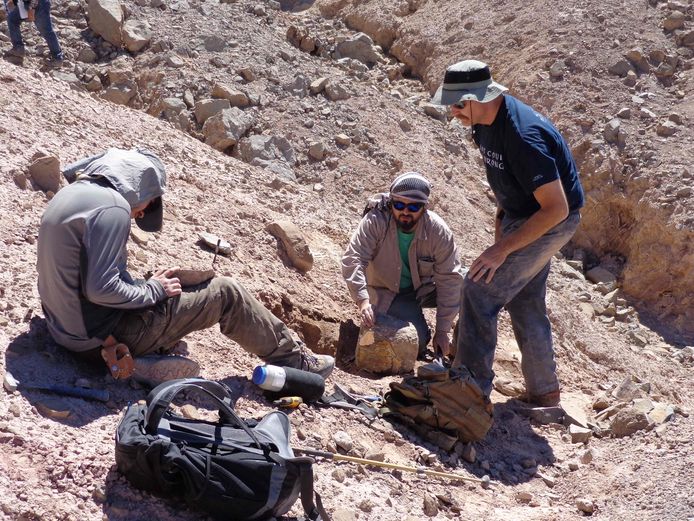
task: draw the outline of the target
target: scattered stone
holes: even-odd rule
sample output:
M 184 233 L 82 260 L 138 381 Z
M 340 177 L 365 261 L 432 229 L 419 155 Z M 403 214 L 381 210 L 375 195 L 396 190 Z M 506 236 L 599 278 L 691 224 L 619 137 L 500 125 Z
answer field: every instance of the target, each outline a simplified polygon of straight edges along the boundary
M 348 453 L 353 447 L 353 441 L 350 435 L 346 432 L 341 430 L 335 432 L 333 436 L 333 440 L 337 447 Z
M 413 370 L 418 351 L 418 333 L 412 324 L 384 314 L 384 318 L 379 320 L 373 328 L 360 330 L 355 357 L 355 363 L 358 368 L 379 374 L 393 374 L 406 373 Z
M 553 488 L 556 484 L 556 480 L 554 477 L 538 472 L 537 471 L 536 476 L 542 479 L 545 484 L 550 488 Z
M 252 165 L 261 166 L 268 169 L 281 177 L 290 181 L 296 181 L 296 177 L 290 168 L 296 163 L 295 153 L 289 142 L 286 138 L 280 136 L 258 135 L 253 135 L 248 137 L 241 139 L 234 151 L 235 155 L 244 161 Z
M 340 467 L 337 468 L 332 471 L 332 475 L 333 479 L 339 483 L 343 483 L 346 478 L 346 474 L 344 470 Z
M 373 501 L 372 500 L 367 498 L 359 502 L 358 507 L 361 511 L 366 512 L 368 513 L 372 511 L 374 507 L 375 506 Z
M 673 121 L 667 120 L 667 121 L 659 123 L 656 128 L 656 132 L 658 136 L 665 137 L 669 137 L 675 134 L 678 130 L 678 126 Z
M 122 37 L 123 43 L 127 50 L 134 53 L 140 51 L 149 44 L 153 35 L 153 31 L 147 21 L 141 20 L 129 19 L 123 24 L 122 31 Z
M 640 383 L 636 381 L 634 377 L 626 377 L 612 393 L 613 397 L 622 402 L 630 402 L 635 399 L 648 397 L 648 393 L 650 392 L 650 383 L 646 382 Z
M 289 221 L 276 221 L 269 224 L 266 228 L 268 232 L 279 240 L 282 246 L 282 250 L 287 256 L 290 263 L 302 272 L 308 272 L 313 266 L 314 259 L 307 242 L 302 232 L 296 225 Z
M 130 233 L 133 240 L 136 244 L 142 247 L 146 247 L 149 241 L 150 235 L 146 232 L 138 228 L 133 226 Z
M 60 162 L 57 156 L 52 155 L 42 151 L 37 153 L 32 157 L 32 161 L 28 170 L 29 176 L 38 188 L 45 192 L 51 191 L 55 193 L 59 190 L 62 183 L 62 176 L 60 170 Z
M 603 136 L 608 143 L 612 144 L 616 144 L 619 146 L 624 146 L 626 142 L 626 134 L 624 130 L 621 126 L 620 120 L 615 118 L 609 121 L 603 130 Z
M 635 48 L 627 52 L 625 56 L 641 73 L 648 73 L 650 70 L 650 65 L 647 59 L 644 55 L 641 49 Z
M 686 20 L 686 15 L 682 12 L 678 10 L 673 10 L 663 21 L 662 26 L 665 31 L 672 31 L 683 28 Z
M 611 284 L 616 283 L 616 277 L 610 272 L 606 269 L 599 266 L 589 269 L 586 274 L 586 278 L 592 282 L 597 284 L 600 283 L 607 284 Z
M 633 73 L 634 69 L 633 67 L 626 59 L 621 59 L 615 63 L 611 66 L 610 66 L 608 70 L 611 74 L 622 77 L 626 76 L 628 72 L 632 71 Z
M 423 513 L 428 517 L 436 517 L 439 512 L 438 502 L 436 498 L 426 493 L 423 499 Z
M 373 65 L 385 61 L 382 55 L 376 47 L 371 37 L 364 33 L 359 32 L 352 37 L 337 44 L 335 50 L 335 55 L 337 59 L 346 57 L 357 60 L 368 65 Z
M 433 118 L 443 122 L 447 121 L 447 111 L 446 107 L 429 103 L 426 103 L 422 105 L 425 114 Z
M 348 99 L 352 96 L 347 89 L 340 83 L 329 81 L 325 86 L 325 93 L 329 100 L 334 101 L 344 100 Z
M 593 435 L 592 430 L 585 428 L 573 424 L 569 426 L 569 431 L 571 438 L 572 443 L 587 443 Z
M 580 468 L 579 463 L 573 460 L 572 460 L 567 463 L 567 464 L 570 471 L 576 471 Z
M 472 444 L 473 443 L 466 443 L 463 450 L 462 455 L 463 459 L 469 463 L 475 463 L 476 459 L 476 450 Z
M 566 63 L 562 60 L 558 60 L 551 65 L 549 69 L 549 73 L 551 78 L 557 81 L 562 79 L 565 72 L 567 68 Z
M 594 458 L 594 452 L 592 449 L 588 449 L 581 453 L 579 457 L 580 462 L 585 465 L 586 465 L 592 462 Z
M 516 493 L 516 500 L 522 503 L 530 503 L 531 500 L 532 502 L 533 497 L 532 493 L 531 493 L 527 491 L 520 491 Z
M 412 125 L 408 119 L 407 118 L 403 118 L 399 120 L 399 125 L 402 131 L 408 132 L 412 130 Z
M 555 423 L 556 424 L 561 424 L 564 419 L 564 410 L 560 406 L 555 407 L 526 407 L 515 409 L 520 415 L 528 417 L 537 422 L 544 425 Z
M 671 420 L 675 413 L 673 406 L 659 403 L 655 403 L 653 408 L 649 411 L 647 415 L 650 421 L 658 425 L 662 424 L 667 421 Z
M 86 63 L 95 63 L 98 57 L 95 51 L 90 47 L 85 47 L 80 50 L 76 59 L 81 62 Z
M 218 251 L 219 254 L 229 255 L 231 252 L 231 247 L 230 243 L 224 240 L 213 234 L 205 232 L 200 232 L 198 235 L 200 240 L 202 241 L 210 248 L 214 251 Z
M 630 119 L 631 115 L 631 109 L 627 107 L 624 107 L 618 111 L 616 115 L 620 118 L 623 119 Z
M 201 126 L 205 123 L 207 119 L 218 114 L 227 109 L 232 108 L 228 99 L 205 99 L 197 102 L 194 107 L 194 113 L 197 121 Z
M 243 92 L 232 88 L 227 85 L 219 83 L 217 83 L 213 86 L 212 93 L 212 98 L 227 99 L 232 107 L 246 107 L 250 105 L 250 101 L 247 95 Z
M 245 135 L 255 122 L 255 119 L 252 114 L 245 112 L 236 107 L 231 107 L 213 115 L 206 119 L 202 129 L 202 132 L 205 138 L 205 143 L 209 145 L 217 150 L 224 151 L 237 144 L 240 139 Z M 228 105 L 229 100 L 219 100 Z
M 320 161 L 324 159 L 326 152 L 325 145 L 321 142 L 315 142 L 310 144 L 308 151 L 308 156 L 317 161 Z
M 348 135 L 344 134 L 337 134 L 335 137 L 335 141 L 338 145 L 346 147 L 350 145 L 352 141 L 350 137 Z
M 641 430 L 647 429 L 652 424 L 646 414 L 638 411 L 633 408 L 626 408 L 619 411 L 613 418 L 610 424 L 610 429 L 614 437 L 620 438 L 621 437 L 629 436 Z
M 323 91 L 328 83 L 328 78 L 324 77 L 317 79 L 310 83 L 309 87 L 309 91 L 314 95 L 318 94 Z
M 585 513 L 591 515 L 595 512 L 596 508 L 595 504 L 592 500 L 584 499 L 576 499 L 576 506 L 580 511 Z
M 647 398 L 638 398 L 633 400 L 633 406 L 634 410 L 639 411 L 637 412 L 647 413 L 653 409 L 654 405 L 650 398 L 646 397 Z
M 257 77 L 253 69 L 249 67 L 244 67 L 237 70 L 237 74 L 241 76 L 244 80 L 248 82 L 252 82 L 256 80 Z

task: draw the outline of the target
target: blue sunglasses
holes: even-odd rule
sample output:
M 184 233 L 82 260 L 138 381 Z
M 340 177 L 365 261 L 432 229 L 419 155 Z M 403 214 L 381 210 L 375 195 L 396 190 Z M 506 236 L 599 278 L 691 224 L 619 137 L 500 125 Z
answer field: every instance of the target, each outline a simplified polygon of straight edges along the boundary
M 408 211 L 412 213 L 416 213 L 420 211 L 424 207 L 425 203 L 418 202 L 406 203 L 402 201 L 394 200 L 392 203 L 393 208 L 399 211 L 403 211 L 406 207 Z

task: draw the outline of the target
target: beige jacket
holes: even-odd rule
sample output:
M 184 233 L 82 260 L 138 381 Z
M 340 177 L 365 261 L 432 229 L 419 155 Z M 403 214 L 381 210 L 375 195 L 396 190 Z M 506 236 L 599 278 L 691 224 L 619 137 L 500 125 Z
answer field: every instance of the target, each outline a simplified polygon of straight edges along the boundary
M 386 313 L 399 290 L 402 265 L 398 243 L 396 223 L 390 210 L 375 208 L 365 215 L 353 235 L 342 260 L 342 273 L 352 297 L 357 303 L 368 297 L 376 312 Z M 408 255 L 414 289 L 420 299 L 436 290 L 437 319 L 436 331 L 449 332 L 459 308 L 462 278 L 462 271 L 452 233 L 442 218 L 428 209 L 415 228 L 415 236 L 411 244 Z

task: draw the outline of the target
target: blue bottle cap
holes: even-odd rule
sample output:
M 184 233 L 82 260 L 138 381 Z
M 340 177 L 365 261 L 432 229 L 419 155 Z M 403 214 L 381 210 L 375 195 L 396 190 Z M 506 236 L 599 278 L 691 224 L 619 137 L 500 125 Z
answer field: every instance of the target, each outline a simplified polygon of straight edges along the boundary
M 267 376 L 267 369 L 263 366 L 257 366 L 254 370 L 252 376 L 252 382 L 256 385 L 261 385 L 266 380 Z

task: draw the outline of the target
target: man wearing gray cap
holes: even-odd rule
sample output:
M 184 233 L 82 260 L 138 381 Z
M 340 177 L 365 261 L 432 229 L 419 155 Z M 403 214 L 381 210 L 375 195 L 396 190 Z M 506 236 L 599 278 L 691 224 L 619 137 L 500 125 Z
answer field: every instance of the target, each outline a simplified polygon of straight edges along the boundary
M 550 326 L 545 304 L 546 282 L 552 256 L 571 239 L 579 223 L 584 197 L 576 165 L 566 142 L 549 120 L 506 92 L 507 88 L 493 81 L 489 67 L 480 61 L 466 59 L 447 68 L 442 85 L 433 97 L 432 103 L 450 106 L 452 116 L 471 129 L 484 161 L 488 181 L 496 197 L 495 242 L 472 263 L 463 284 L 455 364 L 464 364 L 474 373 L 479 384 L 488 395 L 491 391 L 494 374 L 492 368 L 497 337 L 497 315 L 503 306 L 508 310 L 522 356 L 521 368 L 526 382 L 525 401 L 543 406 L 559 405 L 560 397 Z
M 103 359 L 114 379 L 133 377 L 146 384 L 154 385 L 166 380 L 198 375 L 199 367 L 193 360 L 180 356 L 166 356 L 184 335 L 218 324 L 222 333 L 268 363 L 302 369 L 327 377 L 334 365 L 334 359 L 326 355 L 313 355 L 292 337 L 288 328 L 234 279 L 210 275 L 187 286 L 179 277 L 177 268 L 159 270 L 147 280 L 134 280 L 127 270 L 127 241 L 130 234 L 132 217 L 141 229 L 150 232 L 161 231 L 163 222 L 163 199 L 166 183 L 165 167 L 159 157 L 146 149 L 127 150 L 112 148 L 70 165 L 62 172 L 71 183 L 52 198 L 41 220 L 38 242 L 38 289 L 49 332 L 58 344 L 88 359 Z
M 412 323 L 418 331 L 420 357 L 424 354 L 432 336 L 422 311 L 422 307 L 436 307 L 436 324 L 433 342 L 436 351 L 448 355 L 450 347 L 450 331 L 459 307 L 461 275 L 457 252 L 452 233 L 441 217 L 426 208 L 432 185 L 418 172 L 406 172 L 393 180 L 388 194 L 380 194 L 374 201 L 373 207 L 365 214 L 353 235 L 342 260 L 342 272 L 352 297 L 357 304 L 363 327 L 373 327 L 377 314 L 387 314 Z

